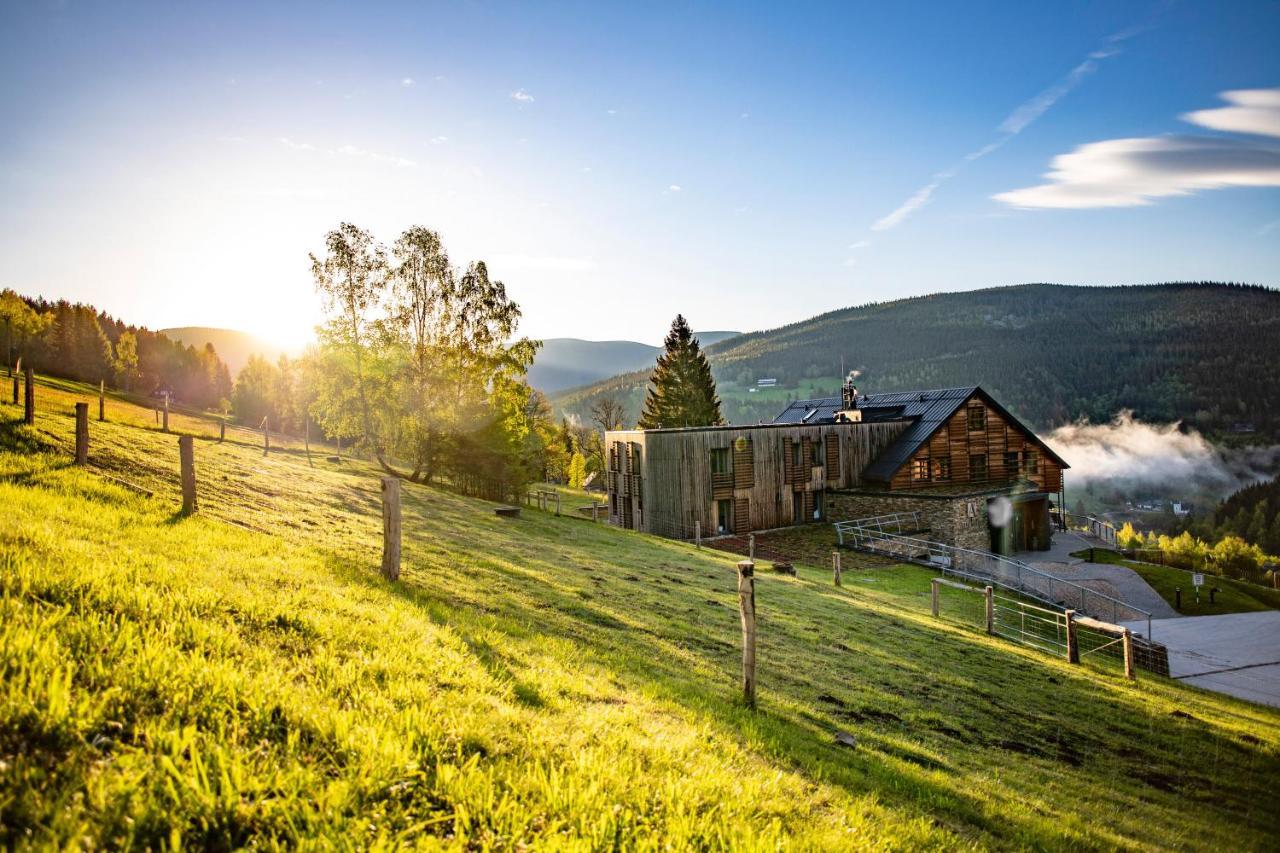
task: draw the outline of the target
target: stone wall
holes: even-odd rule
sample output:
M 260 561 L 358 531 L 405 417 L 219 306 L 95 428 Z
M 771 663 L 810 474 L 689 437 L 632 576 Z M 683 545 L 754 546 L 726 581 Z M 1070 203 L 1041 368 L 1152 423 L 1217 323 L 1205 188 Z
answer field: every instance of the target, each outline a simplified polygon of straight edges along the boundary
M 828 493 L 828 518 L 832 521 L 843 521 L 901 512 L 919 512 L 921 527 L 928 529 L 927 539 L 966 549 L 990 550 L 990 539 L 986 511 L 987 495 L 945 497 L 941 496 L 847 491 Z

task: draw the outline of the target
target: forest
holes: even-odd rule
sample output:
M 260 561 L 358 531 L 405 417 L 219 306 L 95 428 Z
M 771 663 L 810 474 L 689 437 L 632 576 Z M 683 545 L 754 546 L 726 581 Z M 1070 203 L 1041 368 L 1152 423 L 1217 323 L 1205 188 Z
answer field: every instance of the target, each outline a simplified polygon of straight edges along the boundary
M 168 393 L 174 401 L 201 409 L 224 410 L 229 404 L 233 386 L 231 374 L 212 346 L 198 348 L 184 345 L 156 332 L 114 318 L 90 305 L 18 296 L 13 290 L 0 291 L 0 323 L 6 366 L 16 367 L 19 361 L 49 375 L 92 383 L 103 381 L 115 388 L 143 396 Z
M 778 329 L 745 334 L 706 348 L 718 384 L 744 386 L 772 377 L 783 389 L 817 377 L 839 377 L 843 368 L 861 370 L 860 387 L 870 393 L 979 384 L 1034 428 L 1045 429 L 1083 418 L 1095 423 L 1108 421 L 1122 409 L 1131 409 L 1137 419 L 1156 422 L 1184 421 L 1219 443 L 1273 443 L 1280 437 L 1280 291 L 1249 285 L 1196 282 L 1120 287 L 1095 287 L 1031 284 L 958 293 L 944 293 L 838 310 Z M 641 371 L 557 395 L 553 401 L 563 412 L 582 415 L 603 395 L 623 402 L 628 424 L 637 419 L 648 372 Z M 723 393 L 725 419 L 738 424 L 770 419 L 787 404 L 773 399 L 759 402 Z

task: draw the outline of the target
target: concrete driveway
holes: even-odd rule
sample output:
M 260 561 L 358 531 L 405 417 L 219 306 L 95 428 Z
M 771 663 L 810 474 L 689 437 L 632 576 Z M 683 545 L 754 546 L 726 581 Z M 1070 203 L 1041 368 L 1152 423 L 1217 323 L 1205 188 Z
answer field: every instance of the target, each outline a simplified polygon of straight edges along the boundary
M 1152 624 L 1152 639 L 1168 647 L 1171 676 L 1190 684 L 1274 707 L 1280 707 L 1280 611 L 1257 612 L 1155 620 Z M 1146 621 L 1126 623 L 1132 631 L 1146 633 Z

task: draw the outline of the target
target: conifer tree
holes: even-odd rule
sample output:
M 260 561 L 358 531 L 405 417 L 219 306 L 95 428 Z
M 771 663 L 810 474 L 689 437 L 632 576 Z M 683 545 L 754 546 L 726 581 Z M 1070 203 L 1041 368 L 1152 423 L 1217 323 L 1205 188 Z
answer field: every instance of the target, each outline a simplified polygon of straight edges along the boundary
M 709 364 L 687 322 L 681 315 L 677 315 L 664 342 L 664 349 L 650 378 L 651 383 L 639 423 L 641 429 L 722 425 L 724 421 Z

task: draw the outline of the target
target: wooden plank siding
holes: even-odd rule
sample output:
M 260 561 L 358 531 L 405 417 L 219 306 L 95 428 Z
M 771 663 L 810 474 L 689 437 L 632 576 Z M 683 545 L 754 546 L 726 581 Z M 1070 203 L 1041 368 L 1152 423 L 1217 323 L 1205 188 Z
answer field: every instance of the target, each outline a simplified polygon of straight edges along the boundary
M 610 476 L 610 522 L 668 537 L 692 539 L 698 521 L 704 536 L 712 536 L 716 528 L 716 500 L 731 500 L 731 526 L 736 533 L 787 526 L 812 518 L 814 490 L 861 487 L 865 468 L 897 438 L 908 425 L 905 421 L 870 423 L 803 425 L 765 425 L 682 430 L 612 431 L 605 434 L 608 459 L 627 458 L 627 451 L 615 448 L 634 445 L 630 455 L 636 466 L 635 488 L 625 495 Z M 732 469 L 728 474 L 711 475 L 711 450 L 728 448 Z M 822 459 L 814 467 L 811 441 L 826 441 Z M 802 520 L 793 518 L 793 492 L 802 492 Z M 792 442 L 801 446 L 800 465 L 792 465 Z M 823 479 L 813 481 L 815 467 Z M 736 439 L 745 438 L 745 448 Z
M 952 415 L 895 473 L 890 484 L 891 491 L 936 487 L 942 485 L 978 485 L 1007 483 L 1021 478 L 1032 482 L 1039 490 L 1054 493 L 1060 489 L 1062 481 L 1061 467 L 1043 451 L 1042 447 L 1016 423 L 1011 423 L 979 397 L 974 397 Z M 981 409 L 983 429 L 970 430 L 970 409 Z M 985 477 L 970 464 L 974 456 L 986 458 Z M 1028 451 L 1034 453 L 1034 468 L 1024 468 Z M 921 480 L 915 476 L 928 463 L 929 479 Z M 1017 454 L 1015 463 L 1007 464 L 1006 454 Z M 949 477 L 941 478 L 948 464 Z

